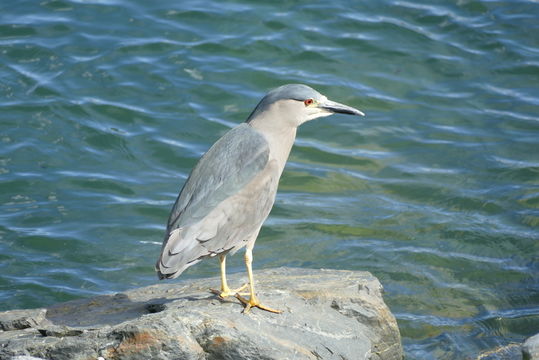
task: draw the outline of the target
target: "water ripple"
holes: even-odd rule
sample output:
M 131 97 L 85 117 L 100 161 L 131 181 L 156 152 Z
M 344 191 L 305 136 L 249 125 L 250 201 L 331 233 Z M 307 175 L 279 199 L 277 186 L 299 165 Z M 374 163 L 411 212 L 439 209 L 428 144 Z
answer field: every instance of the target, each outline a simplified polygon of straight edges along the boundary
M 302 125 L 281 182 L 276 204 L 256 246 L 258 267 L 285 265 L 369 270 L 379 277 L 387 291 L 385 299 L 397 316 L 408 357 L 428 360 L 441 353 L 447 359 L 473 358 L 493 345 L 519 341 L 533 332 L 529 325 L 538 315 L 537 298 L 539 203 L 537 145 L 539 137 L 537 76 L 539 47 L 535 37 L 539 7 L 533 1 L 503 2 L 482 1 L 432 4 L 407 1 L 360 3 L 345 2 L 290 4 L 187 2 L 65 1 L 20 4 L 0 13 L 1 106 L 3 120 L 0 124 L 0 302 L 2 308 L 39 307 L 61 301 L 154 283 L 153 267 L 169 210 L 196 160 L 227 130 L 244 120 L 266 90 L 288 82 L 308 83 L 333 99 L 365 110 L 365 119 L 338 115 Z M 183 278 L 213 275 L 217 266 L 210 260 L 188 270 Z M 240 271 L 242 259 L 231 258 L 231 270 Z

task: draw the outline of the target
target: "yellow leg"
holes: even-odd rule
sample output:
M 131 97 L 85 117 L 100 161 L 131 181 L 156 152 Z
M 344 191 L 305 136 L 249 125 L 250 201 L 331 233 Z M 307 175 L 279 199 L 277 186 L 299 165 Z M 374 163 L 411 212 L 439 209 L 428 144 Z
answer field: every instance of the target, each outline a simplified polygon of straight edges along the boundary
M 235 295 L 245 306 L 243 313 L 248 313 L 252 307 L 257 307 L 263 310 L 275 313 L 282 313 L 283 311 L 270 308 L 265 306 L 260 303 L 255 294 L 254 285 L 254 280 L 252 270 L 252 249 L 246 248 L 245 257 L 245 262 L 247 270 L 249 281 L 249 286 L 250 296 L 249 300 L 242 297 L 238 294 Z
M 241 287 L 237 289 L 233 290 L 228 287 L 226 276 L 226 255 L 219 255 L 220 264 L 221 278 L 221 291 L 214 289 L 209 290 L 222 298 L 234 295 L 247 287 L 247 284 L 245 284 Z

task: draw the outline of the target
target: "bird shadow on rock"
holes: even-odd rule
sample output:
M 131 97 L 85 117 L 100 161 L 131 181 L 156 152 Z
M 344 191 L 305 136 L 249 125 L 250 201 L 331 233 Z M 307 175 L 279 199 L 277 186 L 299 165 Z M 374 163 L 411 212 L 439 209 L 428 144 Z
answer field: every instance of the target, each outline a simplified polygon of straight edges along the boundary
M 172 297 L 162 297 L 139 299 L 135 296 L 131 297 L 127 294 L 123 293 L 99 296 L 89 299 L 83 299 L 57 304 L 47 308 L 45 318 L 43 325 L 50 324 L 50 325 L 74 328 L 99 328 L 105 326 L 112 326 L 141 317 L 142 315 L 158 313 L 164 311 L 170 306 L 179 307 L 188 307 L 187 304 L 198 303 L 198 306 L 207 306 L 212 302 L 218 301 L 222 303 L 229 303 L 233 301 L 221 298 L 211 293 L 201 294 L 199 296 L 191 294 L 182 295 L 176 294 Z
M 100 327 L 108 325 L 111 326 L 130 320 L 137 318 L 145 314 L 152 313 L 156 313 L 165 310 L 167 302 L 173 301 L 174 299 L 159 298 L 148 301 L 131 300 L 127 294 L 118 293 L 113 295 L 105 295 L 99 296 L 89 299 L 83 299 L 71 301 L 54 305 L 48 308 L 45 318 L 54 325 L 74 327 Z

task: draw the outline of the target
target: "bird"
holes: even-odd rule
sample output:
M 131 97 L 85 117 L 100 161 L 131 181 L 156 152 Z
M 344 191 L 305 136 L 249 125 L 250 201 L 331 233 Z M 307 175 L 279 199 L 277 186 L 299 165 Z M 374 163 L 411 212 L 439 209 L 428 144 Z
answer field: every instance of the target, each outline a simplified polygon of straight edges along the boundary
M 220 261 L 221 289 L 213 291 L 222 299 L 234 295 L 243 305 L 245 314 L 255 307 L 273 313 L 283 312 L 262 304 L 256 295 L 252 267 L 254 245 L 260 230 L 274 204 L 279 181 L 296 137 L 297 128 L 305 122 L 337 113 L 364 116 L 363 112 L 352 107 L 333 101 L 305 84 L 287 84 L 271 90 L 264 96 L 244 122 L 228 131 L 210 147 L 193 168 L 174 204 L 169 216 L 160 255 L 155 266 L 159 279 L 172 279 L 178 277 L 183 271 L 208 257 L 218 257 Z M 249 282 L 237 289 L 229 289 L 226 276 L 226 256 L 232 254 L 245 247 L 244 259 Z M 240 293 L 248 286 L 249 299 L 244 297 L 247 293 Z

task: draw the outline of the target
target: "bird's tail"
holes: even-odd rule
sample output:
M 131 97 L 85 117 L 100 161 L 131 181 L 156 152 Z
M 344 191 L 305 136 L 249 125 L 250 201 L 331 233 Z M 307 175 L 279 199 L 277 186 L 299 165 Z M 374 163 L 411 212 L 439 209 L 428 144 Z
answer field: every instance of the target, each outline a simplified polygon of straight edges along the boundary
M 190 246 L 190 244 L 196 245 L 198 243 L 187 241 L 183 237 L 183 232 L 181 227 L 170 232 L 164 242 L 159 258 L 156 263 L 155 267 L 159 280 L 176 278 L 189 267 L 199 262 L 202 258 L 200 251 L 196 246 Z

